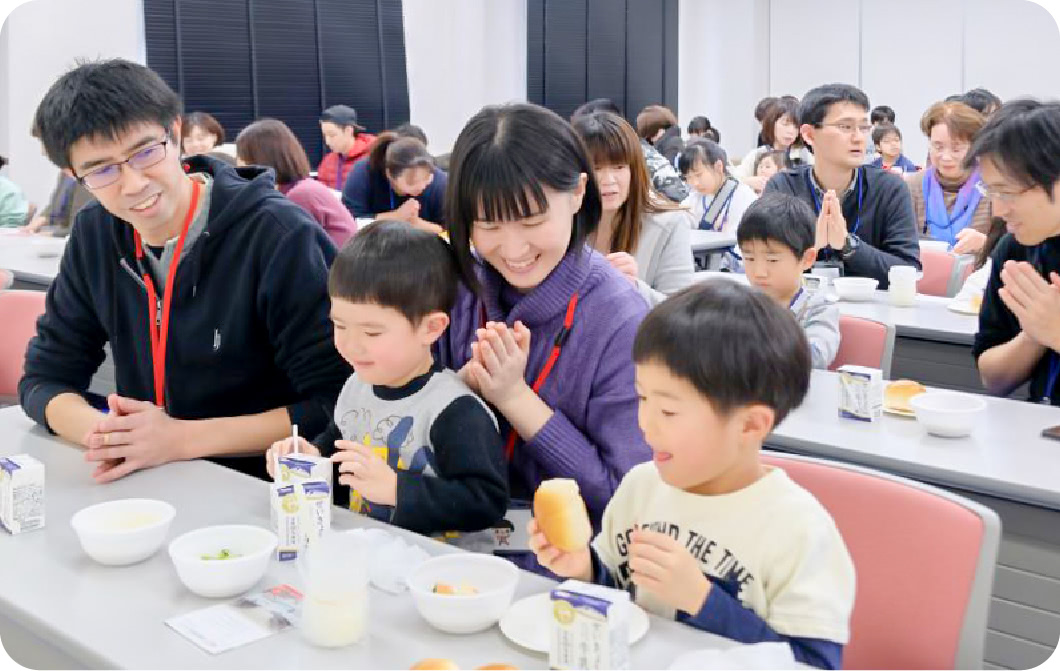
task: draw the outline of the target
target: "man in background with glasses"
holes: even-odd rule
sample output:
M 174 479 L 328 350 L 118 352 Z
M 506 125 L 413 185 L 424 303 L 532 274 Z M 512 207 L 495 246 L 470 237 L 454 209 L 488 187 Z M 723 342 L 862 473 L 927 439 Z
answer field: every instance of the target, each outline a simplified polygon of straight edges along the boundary
M 889 268 L 898 264 L 920 268 L 919 246 L 911 197 L 901 178 L 883 170 L 863 165 L 870 131 L 868 98 L 859 88 L 843 84 L 831 84 L 814 88 L 805 95 L 799 106 L 800 134 L 814 152 L 815 165 L 798 167 L 777 173 L 766 185 L 764 192 L 778 191 L 794 195 L 808 202 L 817 214 L 816 246 L 819 252 L 817 265 L 845 275 L 876 278 L 881 289 L 887 288 Z
M 208 458 L 252 474 L 263 475 L 261 453 L 298 423 L 306 436 L 323 430 L 349 370 L 333 348 L 326 283 L 335 248 L 318 224 L 276 190 L 271 172 L 256 168 L 236 170 L 213 158 L 197 156 L 182 164 L 176 139 L 181 133 L 180 99 L 153 71 L 131 62 L 118 59 L 81 65 L 63 76 L 48 90 L 36 112 L 34 127 L 50 159 L 98 199 L 78 214 L 59 271 L 48 293 L 46 311 L 29 346 L 18 394 L 29 417 L 84 449 L 97 481 L 108 482 L 137 470 L 179 460 Z M 96 399 L 86 390 L 110 342 L 118 394 Z

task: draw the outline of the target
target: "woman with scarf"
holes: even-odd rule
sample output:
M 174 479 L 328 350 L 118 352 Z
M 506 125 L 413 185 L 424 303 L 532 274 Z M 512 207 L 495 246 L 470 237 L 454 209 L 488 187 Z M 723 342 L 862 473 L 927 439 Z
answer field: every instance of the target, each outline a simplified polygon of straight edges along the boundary
M 969 170 L 964 167 L 965 158 L 972 143 L 985 122 L 984 117 L 966 104 L 959 102 L 940 102 L 931 106 L 921 118 L 921 129 L 929 139 L 929 166 L 923 171 L 905 176 L 905 180 L 912 197 L 919 235 L 923 238 L 947 241 L 956 254 L 976 254 L 983 248 L 991 227 L 991 210 L 989 200 L 979 192 L 980 175 L 978 169 Z

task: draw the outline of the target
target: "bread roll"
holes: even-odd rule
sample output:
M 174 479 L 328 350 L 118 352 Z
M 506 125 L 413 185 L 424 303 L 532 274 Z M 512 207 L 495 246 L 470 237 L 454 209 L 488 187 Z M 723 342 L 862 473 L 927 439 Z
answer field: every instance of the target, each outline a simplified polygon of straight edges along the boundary
M 442 658 L 429 658 L 421 660 L 409 668 L 413 671 L 455 671 L 460 668 L 454 661 Z
M 911 380 L 898 380 L 886 385 L 885 392 L 884 405 L 889 408 L 896 410 L 908 412 L 913 412 L 909 402 L 910 398 L 921 393 L 925 393 L 928 390 L 921 384 Z
M 580 495 L 577 483 L 572 479 L 551 479 L 542 483 L 536 491 L 533 502 L 534 516 L 538 525 L 550 544 L 565 552 L 577 551 L 586 548 L 591 540 L 592 530 L 585 504 Z

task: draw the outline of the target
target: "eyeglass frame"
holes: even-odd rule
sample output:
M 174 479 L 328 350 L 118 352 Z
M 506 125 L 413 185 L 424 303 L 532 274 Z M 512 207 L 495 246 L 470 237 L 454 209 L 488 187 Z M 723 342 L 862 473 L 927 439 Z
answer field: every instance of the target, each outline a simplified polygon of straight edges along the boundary
M 168 154 L 168 149 L 171 139 L 167 135 L 165 139 L 142 147 L 124 160 L 106 164 L 93 169 L 83 175 L 79 176 L 71 170 L 76 180 L 88 190 L 95 191 L 108 187 L 120 181 L 122 174 L 121 167 L 127 164 L 139 173 L 161 163 Z M 113 167 L 118 167 L 115 179 L 107 183 L 91 187 L 86 181 L 90 176 Z M 131 162 L 146 152 L 160 146 L 163 150 L 158 160 L 138 167 Z
M 832 127 L 839 131 L 840 133 L 848 135 L 853 135 L 856 130 L 859 135 L 867 135 L 872 132 L 872 124 L 858 125 L 854 125 L 843 122 L 833 122 L 827 123 L 821 122 L 813 125 L 817 128 Z M 850 126 L 849 130 L 843 130 L 842 126 Z
M 996 199 L 1002 202 L 1010 203 L 1034 188 L 1034 184 L 1016 192 L 992 192 L 982 181 L 978 181 L 974 187 L 980 195 L 990 200 Z

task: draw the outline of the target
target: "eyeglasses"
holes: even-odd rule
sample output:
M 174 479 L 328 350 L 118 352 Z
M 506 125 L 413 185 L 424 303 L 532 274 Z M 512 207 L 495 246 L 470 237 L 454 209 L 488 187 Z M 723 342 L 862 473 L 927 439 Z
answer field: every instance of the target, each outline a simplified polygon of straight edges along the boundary
M 1030 186 L 1016 192 L 1006 192 L 994 191 L 988 188 L 982 181 L 976 183 L 975 187 L 978 192 L 984 197 L 991 200 L 996 199 L 1002 202 L 1009 203 L 1014 201 L 1015 199 L 1033 189 L 1034 187 Z
M 159 163 L 166 157 L 169 140 L 167 139 L 144 147 L 123 161 L 105 165 L 91 171 L 82 176 L 77 176 L 77 180 L 89 190 L 97 190 L 115 183 L 121 178 L 123 164 L 127 164 L 132 168 L 138 171 L 143 171 Z
M 872 129 L 872 126 L 867 124 L 859 124 L 857 125 L 846 122 L 840 122 L 836 123 L 823 123 L 817 124 L 817 127 L 833 127 L 840 131 L 841 133 L 850 135 L 855 133 L 862 135 L 866 135 L 870 133 Z
M 940 157 L 947 155 L 952 158 L 960 158 L 964 156 L 970 148 L 970 144 L 953 145 L 948 147 L 940 144 L 932 144 L 930 148 L 932 151 Z

